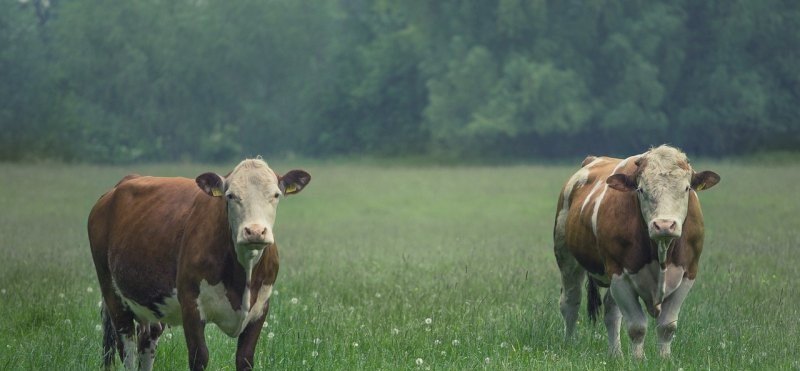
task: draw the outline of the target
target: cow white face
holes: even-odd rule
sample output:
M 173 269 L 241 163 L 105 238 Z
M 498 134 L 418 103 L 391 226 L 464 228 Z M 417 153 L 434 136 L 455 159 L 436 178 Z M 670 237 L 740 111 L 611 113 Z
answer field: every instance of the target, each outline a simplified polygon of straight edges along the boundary
M 682 232 L 682 227 L 687 215 L 689 198 L 692 190 L 698 191 L 712 187 L 719 182 L 720 178 L 718 174 L 708 171 L 695 173 L 690 166 L 685 154 L 674 148 L 666 146 L 661 146 L 646 153 L 636 160 L 637 169 L 634 174 L 616 174 L 609 177 L 606 183 L 612 188 L 623 191 L 636 191 L 642 216 L 647 225 L 650 238 L 657 241 L 668 241 L 681 236 Z
M 275 222 L 278 203 L 282 196 L 298 193 L 310 182 L 310 176 L 307 172 L 300 170 L 293 170 L 282 176 L 278 176 L 262 159 L 251 159 L 240 162 L 228 176 L 224 177 L 214 173 L 204 173 L 196 178 L 197 185 L 207 194 L 214 197 L 225 197 L 227 206 L 228 220 L 234 244 L 240 256 L 247 253 L 254 255 L 259 254 L 266 247 L 274 243 L 273 228 Z

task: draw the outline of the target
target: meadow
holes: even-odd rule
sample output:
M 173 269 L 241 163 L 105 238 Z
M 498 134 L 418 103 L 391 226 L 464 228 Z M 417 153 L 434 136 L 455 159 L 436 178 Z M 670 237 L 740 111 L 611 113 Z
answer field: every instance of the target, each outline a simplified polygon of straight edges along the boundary
M 552 230 L 558 189 L 577 166 L 457 166 L 453 167 L 288 161 L 269 161 L 278 172 L 301 167 L 312 173 L 312 183 L 300 194 L 281 201 L 275 230 L 282 262 L 268 318 L 255 357 L 257 369 L 594 369 L 800 369 L 799 271 L 798 249 L 800 245 L 800 165 L 717 162 L 696 163 L 694 168 L 714 170 L 723 177 L 719 186 L 700 194 L 706 223 L 706 242 L 697 281 L 682 310 L 671 359 L 657 358 L 653 320 L 646 338 L 646 361 L 636 361 L 629 358 L 627 336 L 623 335 L 624 358 L 607 358 L 605 326 L 588 323 L 583 305 L 575 344 L 562 342 L 562 320 L 558 310 L 559 276 L 552 251 Z M 232 166 L 172 165 L 105 166 L 46 164 L 0 164 L 5 186 L 0 195 L 0 370 L 89 370 L 101 367 L 100 295 L 86 237 L 86 217 L 98 197 L 127 173 L 193 177 L 208 170 L 226 173 Z M 160 343 L 154 368 L 162 370 L 187 369 L 186 348 L 181 328 L 169 328 Z M 232 370 L 236 342 L 211 325 L 205 330 L 210 352 L 210 370 Z

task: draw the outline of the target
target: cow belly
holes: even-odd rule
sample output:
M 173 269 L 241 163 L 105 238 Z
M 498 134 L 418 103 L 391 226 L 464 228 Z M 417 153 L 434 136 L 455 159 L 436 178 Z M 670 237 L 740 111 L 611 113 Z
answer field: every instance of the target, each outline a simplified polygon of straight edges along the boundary
M 181 310 L 179 302 L 177 298 L 177 290 L 173 289 L 172 295 L 163 299 L 160 303 L 155 303 L 148 306 L 125 296 L 114 282 L 114 287 L 117 295 L 125 305 L 134 315 L 140 323 L 156 323 L 161 322 L 173 326 L 178 326 L 182 324 Z M 157 313 L 150 308 L 155 305 Z
M 255 321 L 263 316 L 267 301 L 272 292 L 272 285 L 263 285 L 259 290 L 254 304 L 250 306 L 251 300 L 248 289 L 242 296 L 242 302 L 239 310 L 234 309 L 228 297 L 226 288 L 223 283 L 213 285 L 209 285 L 207 281 L 203 280 L 200 285 L 200 293 L 197 299 L 198 308 L 202 320 L 216 324 L 223 332 L 232 337 L 237 337 L 249 323 Z

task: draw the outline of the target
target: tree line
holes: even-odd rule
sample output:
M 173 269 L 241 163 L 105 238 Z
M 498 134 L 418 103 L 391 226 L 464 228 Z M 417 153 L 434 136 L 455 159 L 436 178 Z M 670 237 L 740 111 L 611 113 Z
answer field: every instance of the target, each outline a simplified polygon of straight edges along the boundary
M 45 158 L 92 162 L 172 161 L 221 161 L 251 155 L 351 156 L 427 156 L 453 158 L 547 158 L 595 153 L 629 153 L 668 141 L 695 155 L 718 156 L 774 150 L 800 149 L 800 2 L 789 0 L 630 1 L 626 0 L 448 0 L 426 1 L 358 0 L 246 0 L 238 1 L 198 0 L 111 2 L 76 0 L 1 0 L 0 27 L 0 159 L 8 161 Z

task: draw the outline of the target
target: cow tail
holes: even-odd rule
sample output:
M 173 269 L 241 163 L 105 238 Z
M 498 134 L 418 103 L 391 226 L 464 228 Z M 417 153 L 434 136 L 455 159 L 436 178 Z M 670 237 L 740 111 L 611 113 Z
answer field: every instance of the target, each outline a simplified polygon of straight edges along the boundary
M 108 369 L 113 365 L 116 349 L 116 335 L 111 318 L 105 303 L 101 307 L 101 316 L 103 335 L 103 363 L 105 368 Z
M 587 278 L 587 308 L 589 320 L 593 323 L 596 323 L 600 307 L 602 304 L 597 283 L 591 278 Z

